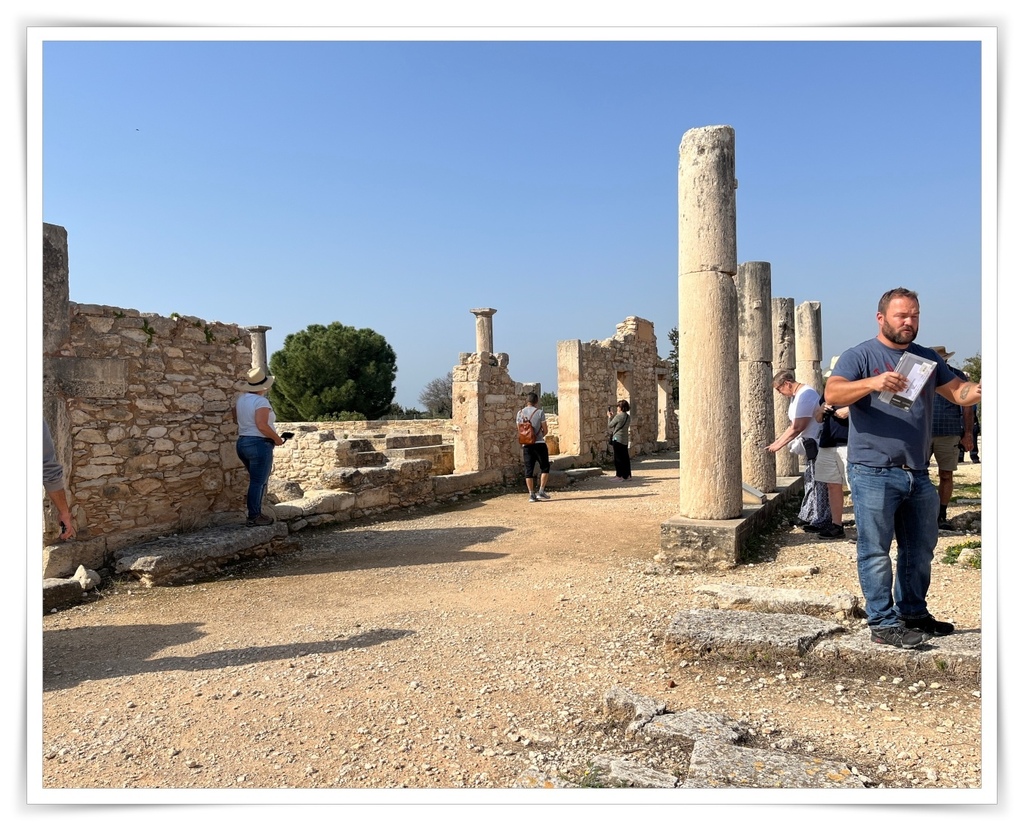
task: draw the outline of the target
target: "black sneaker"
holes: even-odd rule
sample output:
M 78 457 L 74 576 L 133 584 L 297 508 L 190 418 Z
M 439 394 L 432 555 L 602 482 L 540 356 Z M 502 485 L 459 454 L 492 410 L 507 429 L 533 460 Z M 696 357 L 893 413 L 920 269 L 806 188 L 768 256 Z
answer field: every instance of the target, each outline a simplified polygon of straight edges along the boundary
M 262 526 L 268 526 L 274 524 L 274 520 L 266 515 L 261 514 L 255 517 L 247 519 L 246 524 L 247 527 Z
M 931 614 L 920 618 L 901 618 L 901 623 L 909 629 L 924 633 L 928 635 L 933 635 L 942 636 L 952 634 L 955 629 L 954 624 L 937 620 Z
M 947 519 L 939 519 L 938 526 L 939 530 L 947 531 L 951 531 L 955 530 L 954 525 Z
M 818 536 L 822 538 L 843 538 L 846 536 L 845 531 L 842 525 L 838 525 L 834 523 L 819 532 Z
M 819 533 L 823 531 L 823 530 L 827 530 L 829 526 L 816 526 L 807 524 L 802 526 L 801 531 L 808 533 Z
M 871 628 L 871 642 L 879 644 L 885 644 L 900 648 L 910 649 L 917 648 L 929 638 L 923 631 L 908 628 L 902 625 L 889 627 Z

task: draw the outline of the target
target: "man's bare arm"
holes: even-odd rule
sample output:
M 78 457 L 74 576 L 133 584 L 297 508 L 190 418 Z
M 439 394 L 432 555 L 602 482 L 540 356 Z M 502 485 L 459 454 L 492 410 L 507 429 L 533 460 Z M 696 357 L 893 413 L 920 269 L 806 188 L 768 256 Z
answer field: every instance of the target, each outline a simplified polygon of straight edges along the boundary
M 954 404 L 965 407 L 981 402 L 981 384 L 963 380 L 955 376 L 951 382 L 936 388 L 936 392 L 940 394 Z
M 853 381 L 833 374 L 827 379 L 825 389 L 825 398 L 827 403 L 836 407 L 849 406 L 872 392 L 880 392 L 884 391 L 899 392 L 906 388 L 908 379 L 896 372 L 887 372 L 878 375 Z

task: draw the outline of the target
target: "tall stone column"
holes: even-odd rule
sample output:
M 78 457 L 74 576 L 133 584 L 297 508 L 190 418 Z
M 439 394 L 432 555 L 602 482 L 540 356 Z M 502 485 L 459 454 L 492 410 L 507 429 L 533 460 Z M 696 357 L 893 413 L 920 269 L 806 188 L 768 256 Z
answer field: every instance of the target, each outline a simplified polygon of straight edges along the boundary
M 738 358 L 738 322 L 737 293 L 733 277 L 737 270 L 736 258 L 735 133 L 731 126 L 709 126 L 686 131 L 680 144 L 678 174 L 679 222 L 679 336 L 680 388 L 679 416 L 680 434 L 680 514 L 686 518 L 706 520 L 738 518 L 742 513 L 742 482 Z
M 796 307 L 796 380 L 815 388 L 819 393 L 823 392 L 823 379 L 821 367 L 822 355 L 821 306 L 819 301 L 805 301 Z
M 775 457 L 764 448 L 774 440 L 775 426 L 772 381 L 773 371 L 771 281 L 771 267 L 769 262 L 747 262 L 739 265 L 736 280 L 738 300 L 740 417 L 742 441 L 742 469 L 743 481 L 765 493 L 774 492 L 776 485 Z
M 489 308 L 477 308 L 469 310 L 476 316 L 476 352 L 481 353 L 493 353 L 493 328 L 492 319 L 497 309 Z
M 784 298 L 774 297 L 772 301 L 773 374 L 785 369 L 795 370 L 795 318 L 793 298 Z M 774 406 L 774 415 L 775 437 L 781 435 L 789 426 L 788 410 L 791 399 L 772 391 Z M 795 455 L 784 449 L 775 454 L 776 477 L 793 477 L 799 474 L 798 459 Z
M 42 326 L 43 368 L 43 418 L 48 424 L 58 460 L 64 468 L 65 484 L 70 485 L 72 473 L 71 419 L 66 395 L 61 383 L 61 364 L 71 361 L 74 353 L 71 342 L 69 294 L 69 263 L 67 233 L 64 227 L 43 223 L 42 286 L 43 317 Z M 60 533 L 56 510 L 44 498 L 44 539 L 53 539 Z M 82 517 L 75 506 L 74 490 L 68 486 L 66 490 L 75 520 L 81 531 Z M 42 430 L 37 424 L 34 429 Z
M 269 369 L 265 333 L 273 327 L 259 325 L 244 327 L 250 332 L 251 338 L 252 368 L 261 368 L 264 372 L 269 374 Z

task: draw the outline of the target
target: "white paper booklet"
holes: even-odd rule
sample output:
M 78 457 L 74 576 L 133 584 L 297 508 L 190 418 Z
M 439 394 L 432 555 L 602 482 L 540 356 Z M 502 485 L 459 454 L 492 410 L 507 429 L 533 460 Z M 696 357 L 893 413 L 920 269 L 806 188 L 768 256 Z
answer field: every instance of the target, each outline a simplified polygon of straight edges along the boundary
M 936 362 L 905 351 L 894 370 L 908 379 L 908 386 L 902 392 L 896 393 L 886 391 L 879 394 L 879 400 L 908 411 L 924 389 L 925 384 L 937 366 Z

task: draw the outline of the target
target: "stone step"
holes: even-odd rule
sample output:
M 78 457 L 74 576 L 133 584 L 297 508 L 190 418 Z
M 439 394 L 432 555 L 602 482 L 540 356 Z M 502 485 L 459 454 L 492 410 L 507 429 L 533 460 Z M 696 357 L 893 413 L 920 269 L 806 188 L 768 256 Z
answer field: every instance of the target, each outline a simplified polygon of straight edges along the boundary
M 299 543 L 289 536 L 288 525 L 282 521 L 269 526 L 248 527 L 243 524 L 212 527 L 189 533 L 173 535 L 119 550 L 115 565 L 115 572 L 135 576 L 147 587 L 173 585 L 189 582 L 216 574 L 225 566 L 246 560 L 272 556 L 299 548 Z
M 907 677 L 937 677 L 973 685 L 981 681 L 981 630 L 969 630 L 931 639 L 916 649 L 900 649 L 871 642 L 869 629 L 863 621 L 826 621 L 812 615 L 717 609 L 698 609 L 679 612 L 672 619 L 665 636 L 666 648 L 690 660 L 776 660 L 798 657 L 809 667 L 833 672 L 837 667 L 867 668 L 879 674 L 897 674 Z

